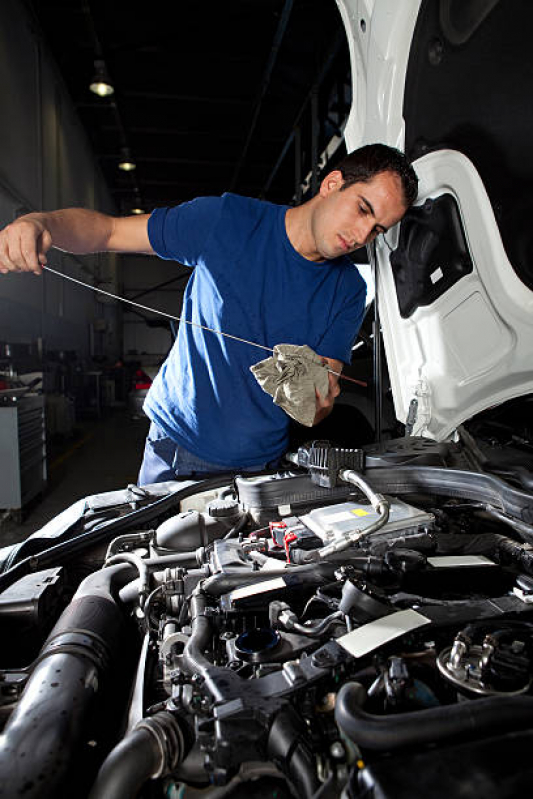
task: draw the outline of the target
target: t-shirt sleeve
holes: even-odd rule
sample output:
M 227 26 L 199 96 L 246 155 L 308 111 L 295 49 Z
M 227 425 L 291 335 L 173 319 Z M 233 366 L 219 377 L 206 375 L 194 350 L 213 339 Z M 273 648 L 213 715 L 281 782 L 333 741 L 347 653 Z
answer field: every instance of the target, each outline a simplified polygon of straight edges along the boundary
M 322 356 L 336 359 L 348 364 L 350 363 L 352 348 L 364 318 L 366 294 L 366 283 L 354 266 L 354 274 L 350 275 L 350 279 L 346 281 L 343 293 L 343 301 L 339 308 L 334 311 L 328 328 L 323 335 L 317 348 L 317 352 Z
M 201 197 L 171 208 L 159 208 L 154 210 L 148 219 L 148 234 L 151 246 L 159 257 L 169 260 L 174 260 L 188 266 L 196 266 L 206 249 L 212 232 L 220 216 L 222 205 L 222 199 L 218 197 Z

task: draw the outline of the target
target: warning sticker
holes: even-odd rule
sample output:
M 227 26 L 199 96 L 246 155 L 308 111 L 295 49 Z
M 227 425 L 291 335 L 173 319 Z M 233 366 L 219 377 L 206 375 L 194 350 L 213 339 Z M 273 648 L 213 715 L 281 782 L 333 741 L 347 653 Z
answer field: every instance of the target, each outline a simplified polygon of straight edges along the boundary
M 338 643 L 354 657 L 361 657 L 371 652 L 386 643 L 424 625 L 429 624 L 431 620 L 411 609 L 396 612 L 368 623 L 337 639 Z
M 272 579 L 263 581 L 250 585 L 248 585 L 238 588 L 231 592 L 231 600 L 233 601 L 272 591 L 281 589 L 286 587 L 286 583 L 283 577 L 282 577 Z

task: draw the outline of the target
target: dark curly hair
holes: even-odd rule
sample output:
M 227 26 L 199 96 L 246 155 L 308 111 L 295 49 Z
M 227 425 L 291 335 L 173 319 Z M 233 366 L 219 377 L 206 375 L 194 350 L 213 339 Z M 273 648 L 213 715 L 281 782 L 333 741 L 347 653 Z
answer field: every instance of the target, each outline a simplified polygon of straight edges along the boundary
M 335 167 L 341 172 L 344 182 L 341 191 L 358 182 L 368 182 L 377 175 L 383 172 L 392 172 L 398 175 L 401 181 L 404 199 L 408 208 L 416 201 L 418 190 L 418 179 L 416 173 L 404 154 L 398 149 L 379 143 L 374 143 L 362 147 L 350 153 Z

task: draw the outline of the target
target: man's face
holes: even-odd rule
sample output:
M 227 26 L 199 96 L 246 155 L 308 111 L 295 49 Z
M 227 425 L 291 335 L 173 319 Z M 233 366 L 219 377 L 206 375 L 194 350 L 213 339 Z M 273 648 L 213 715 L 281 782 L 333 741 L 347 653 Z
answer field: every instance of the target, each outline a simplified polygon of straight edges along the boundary
M 394 172 L 381 172 L 369 181 L 356 183 L 341 191 L 343 180 L 340 171 L 334 171 L 325 178 L 321 185 L 318 202 L 315 206 L 311 222 L 313 236 L 318 260 L 335 258 L 349 253 L 369 243 L 380 233 L 384 233 L 401 219 L 407 209 L 403 197 L 400 179 Z

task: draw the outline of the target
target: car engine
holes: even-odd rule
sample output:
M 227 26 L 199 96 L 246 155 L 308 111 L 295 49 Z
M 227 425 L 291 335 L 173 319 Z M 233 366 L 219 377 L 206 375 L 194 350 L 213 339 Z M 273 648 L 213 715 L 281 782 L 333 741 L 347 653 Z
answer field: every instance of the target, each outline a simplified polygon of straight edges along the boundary
M 354 451 L 335 448 L 327 442 L 312 442 L 288 456 L 286 469 L 270 474 L 217 476 L 205 481 L 161 484 L 86 498 L 19 546 L 5 552 L 0 582 L 0 624 L 3 642 L 0 669 L 0 797 L 239 797 L 412 797 L 416 791 L 433 797 L 517 796 L 532 780 L 526 753 L 533 740 L 533 491 L 525 470 L 502 477 L 481 468 L 466 440 L 441 445 L 424 439 L 400 439 Z

